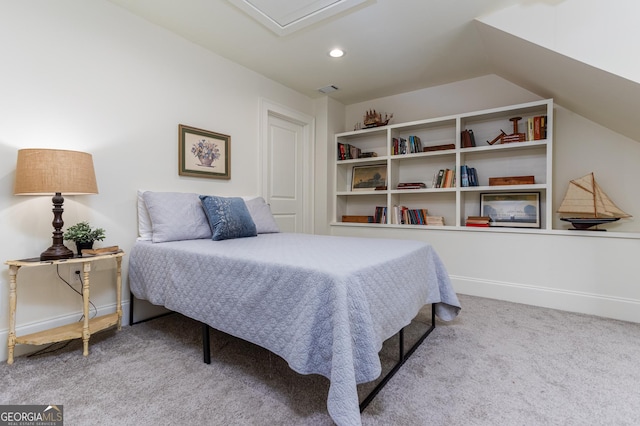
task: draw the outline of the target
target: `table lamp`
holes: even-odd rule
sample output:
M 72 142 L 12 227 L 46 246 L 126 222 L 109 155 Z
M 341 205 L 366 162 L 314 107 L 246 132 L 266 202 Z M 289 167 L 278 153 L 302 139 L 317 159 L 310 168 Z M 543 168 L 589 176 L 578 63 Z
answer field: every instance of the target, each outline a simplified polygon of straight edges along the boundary
M 75 254 L 63 244 L 63 235 L 62 228 L 64 224 L 62 217 L 64 199 L 62 195 L 98 194 L 98 192 L 92 157 L 91 154 L 75 151 L 51 149 L 22 149 L 18 151 L 14 195 L 53 195 L 53 244 L 41 254 L 40 260 L 52 260 L 72 258 Z

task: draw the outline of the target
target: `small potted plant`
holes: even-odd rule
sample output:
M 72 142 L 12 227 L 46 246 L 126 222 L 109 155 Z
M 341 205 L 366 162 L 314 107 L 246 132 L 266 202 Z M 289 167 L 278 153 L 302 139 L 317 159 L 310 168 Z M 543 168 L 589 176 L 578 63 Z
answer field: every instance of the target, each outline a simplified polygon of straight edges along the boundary
M 89 223 L 84 221 L 67 228 L 67 229 L 63 236 L 63 239 L 69 241 L 74 241 L 76 245 L 78 257 L 82 255 L 81 250 L 84 249 L 92 249 L 94 241 L 102 241 L 105 237 L 105 231 L 101 228 L 92 229 Z

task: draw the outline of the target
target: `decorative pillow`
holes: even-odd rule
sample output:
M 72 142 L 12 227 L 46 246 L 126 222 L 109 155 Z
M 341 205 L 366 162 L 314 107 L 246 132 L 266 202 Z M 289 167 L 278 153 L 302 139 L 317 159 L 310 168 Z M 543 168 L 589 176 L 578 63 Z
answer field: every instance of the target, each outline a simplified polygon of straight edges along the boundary
M 280 232 L 279 228 L 272 214 L 269 206 L 262 197 L 256 197 L 244 200 L 251 216 L 256 226 L 257 234 L 266 233 L 276 233 Z
M 138 226 L 139 231 L 139 235 L 138 240 L 151 241 L 153 233 L 152 230 L 152 225 L 146 205 L 143 198 L 143 193 L 146 192 L 142 190 L 138 190 L 137 193 Z
M 194 193 L 160 192 L 145 191 L 142 195 L 151 220 L 153 233 L 152 238 L 153 243 L 172 241 L 211 238 L 212 233 L 198 195 Z
M 239 197 L 227 197 L 207 196 L 201 195 L 200 199 L 212 231 L 212 240 L 221 240 L 257 236 L 256 226 L 251 216 L 243 199 Z

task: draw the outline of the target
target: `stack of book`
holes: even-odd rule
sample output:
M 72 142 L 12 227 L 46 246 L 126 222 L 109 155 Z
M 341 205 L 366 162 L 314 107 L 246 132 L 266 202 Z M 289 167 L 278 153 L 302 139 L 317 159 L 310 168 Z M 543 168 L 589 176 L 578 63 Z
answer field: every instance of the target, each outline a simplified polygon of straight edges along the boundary
M 362 158 L 367 158 L 376 157 L 379 155 L 374 151 L 368 152 L 364 152 L 358 147 L 353 145 L 342 143 L 338 143 L 337 156 L 337 160 L 346 160 Z
M 356 215 L 343 215 L 342 218 L 342 222 L 364 223 L 374 223 L 374 217 L 372 216 Z
M 393 138 L 392 155 L 400 155 L 412 153 L 416 153 L 423 152 L 422 142 L 418 136 L 409 136 L 408 140 L 401 137 L 397 138 Z
M 469 216 L 466 221 L 466 226 L 477 227 L 489 227 L 490 225 L 490 221 L 491 221 L 489 216 Z
M 442 169 L 435 173 L 434 176 L 432 186 L 434 188 L 446 188 L 455 187 L 455 170 L 449 169 Z
M 427 225 L 436 226 L 443 226 L 445 225 L 443 216 L 427 216 L 426 219 Z
M 374 219 L 374 223 L 383 223 L 381 224 L 387 223 L 387 208 L 383 206 L 377 206 L 375 209 Z
M 410 209 L 405 206 L 394 206 L 393 216 L 392 223 L 400 224 L 423 225 L 427 225 L 427 209 Z
M 460 179 L 461 187 L 466 187 L 479 186 L 478 179 L 477 171 L 474 167 L 470 167 L 465 164 L 460 166 Z
M 402 182 L 397 185 L 397 189 L 422 189 L 427 187 L 425 183 L 421 182 Z
M 547 138 L 547 115 L 537 116 L 528 118 L 527 123 L 527 140 L 541 140 Z
M 338 143 L 337 156 L 337 160 L 344 160 L 355 159 L 360 158 L 361 154 L 361 149 L 355 146 L 348 144 Z
M 423 148 L 423 152 L 439 151 L 444 150 L 450 150 L 455 149 L 455 144 L 440 144 L 442 145 L 437 145 L 427 146 Z
M 475 147 L 476 145 L 473 130 L 469 129 L 467 129 L 461 132 L 461 144 L 462 148 L 466 148 Z

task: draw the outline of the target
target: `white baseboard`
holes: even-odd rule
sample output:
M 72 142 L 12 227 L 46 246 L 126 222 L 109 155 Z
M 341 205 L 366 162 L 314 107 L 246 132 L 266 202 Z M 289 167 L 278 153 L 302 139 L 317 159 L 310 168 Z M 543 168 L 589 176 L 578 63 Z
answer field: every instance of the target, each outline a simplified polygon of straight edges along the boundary
M 492 281 L 460 276 L 450 276 L 453 286 L 457 293 L 508 301 L 518 303 L 598 316 L 631 322 L 640 323 L 640 300 L 608 296 L 604 295 L 517 284 L 505 282 Z
M 49 319 L 16 326 L 16 335 L 21 336 L 45 330 L 79 321 L 82 317 L 82 311 L 73 312 L 73 313 Z M 0 358 L 0 362 L 6 362 L 8 355 L 7 341 L 9 332 L 8 329 L 0 330 Z M 14 357 L 20 356 L 40 350 L 47 345 L 38 345 L 40 346 L 17 344 L 14 350 Z M 115 312 L 116 308 L 115 303 L 97 307 L 97 314 L 91 307 L 90 316 L 99 316 Z M 129 300 L 122 300 L 122 307 L 123 312 L 122 321 L 122 325 L 128 325 L 129 319 Z M 79 356 L 82 356 L 82 351 L 79 351 Z

